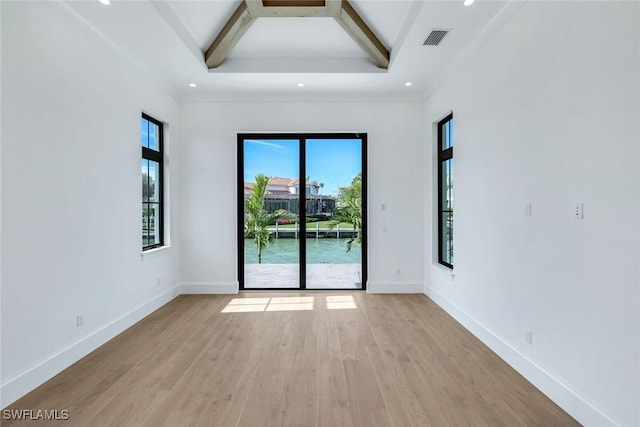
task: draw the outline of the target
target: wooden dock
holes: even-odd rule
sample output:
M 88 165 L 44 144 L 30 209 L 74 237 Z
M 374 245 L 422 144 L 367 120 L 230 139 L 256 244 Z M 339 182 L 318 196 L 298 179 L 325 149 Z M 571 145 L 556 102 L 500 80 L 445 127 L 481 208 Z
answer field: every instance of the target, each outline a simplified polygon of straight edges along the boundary
M 355 230 L 352 228 L 341 228 L 337 225 L 335 228 L 319 227 L 319 223 L 314 227 L 307 227 L 306 231 L 307 237 L 324 238 L 346 238 L 355 237 L 355 236 L 359 230 Z M 267 229 L 276 239 L 280 237 L 287 238 L 298 238 L 300 231 L 298 226 L 292 228 L 286 227 L 279 227 L 277 223 L 274 227 L 268 227 Z

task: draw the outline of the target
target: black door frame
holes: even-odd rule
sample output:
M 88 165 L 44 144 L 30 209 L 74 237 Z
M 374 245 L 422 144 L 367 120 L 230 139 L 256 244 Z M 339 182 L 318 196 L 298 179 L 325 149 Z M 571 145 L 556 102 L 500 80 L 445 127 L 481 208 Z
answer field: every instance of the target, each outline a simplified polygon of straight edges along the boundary
M 367 276 L 367 153 L 367 133 L 238 133 L 237 139 L 237 232 L 238 254 L 238 278 L 240 290 L 307 290 L 306 285 L 306 191 L 300 191 L 299 204 L 299 234 L 300 238 L 299 251 L 300 282 L 298 288 L 245 288 L 244 277 L 244 167 L 244 141 L 248 139 L 269 140 L 299 140 L 299 176 L 301 181 L 306 175 L 306 139 L 361 139 L 362 204 L 361 255 L 362 281 L 360 290 L 366 290 Z M 341 290 L 333 288 L 314 288 L 310 290 Z

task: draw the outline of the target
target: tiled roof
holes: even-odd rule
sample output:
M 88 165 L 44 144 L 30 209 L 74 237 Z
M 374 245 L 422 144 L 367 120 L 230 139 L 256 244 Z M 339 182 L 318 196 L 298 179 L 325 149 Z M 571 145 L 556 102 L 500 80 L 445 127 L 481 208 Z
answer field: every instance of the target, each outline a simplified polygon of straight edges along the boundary
M 296 178 L 297 179 L 278 177 L 272 177 L 269 181 L 269 185 L 280 186 L 294 187 L 299 185 L 300 180 Z M 308 186 L 313 186 L 317 187 L 318 183 L 315 181 L 307 181 L 306 184 Z
M 295 187 L 299 186 L 300 179 L 296 179 L 280 177 L 272 177 L 269 181 L 269 186 L 286 187 Z M 244 184 L 244 194 L 251 194 L 253 190 L 254 183 L 246 182 Z M 275 191 L 267 189 L 266 194 L 283 194 L 281 195 L 289 194 L 288 191 Z M 315 181 L 307 181 L 307 186 L 318 187 L 318 183 Z

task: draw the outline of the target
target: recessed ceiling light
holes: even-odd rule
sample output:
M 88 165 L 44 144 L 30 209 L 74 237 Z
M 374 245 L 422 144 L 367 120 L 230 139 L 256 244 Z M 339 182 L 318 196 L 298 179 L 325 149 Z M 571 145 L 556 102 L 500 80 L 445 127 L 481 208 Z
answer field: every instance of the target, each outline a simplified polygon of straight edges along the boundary
M 412 86 L 412 82 L 407 82 L 406 81 L 405 86 L 408 87 Z
M 469 6 L 473 4 L 476 1 L 474 0 L 464 0 L 464 3 L 462 3 L 466 6 Z
M 193 88 L 195 88 L 197 85 L 196 84 L 192 82 L 193 83 L 189 83 L 189 86 Z
M 296 85 L 299 87 L 304 87 L 304 83 L 301 82 Z
M 110 5 L 111 3 L 111 1 L 109 0 L 99 0 L 100 3 L 104 5 Z

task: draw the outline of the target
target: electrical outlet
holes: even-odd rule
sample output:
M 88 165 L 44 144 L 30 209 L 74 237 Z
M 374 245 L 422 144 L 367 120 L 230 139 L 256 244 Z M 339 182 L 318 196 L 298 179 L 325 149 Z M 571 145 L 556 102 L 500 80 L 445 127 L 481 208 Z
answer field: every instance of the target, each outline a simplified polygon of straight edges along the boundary
M 157 281 L 157 287 L 161 287 L 162 283 L 162 279 L 160 278 L 158 278 Z
M 584 207 L 583 203 L 576 203 L 575 207 L 574 216 L 575 219 L 584 219 Z
M 530 345 L 533 345 L 533 332 L 529 330 L 526 330 L 525 334 L 525 338 L 526 342 Z
M 397 276 L 401 275 L 401 270 L 400 268 L 396 268 L 396 274 Z
M 79 327 L 83 325 L 84 321 L 84 316 L 82 314 L 78 314 L 76 320 L 77 327 Z
M 525 204 L 525 216 L 532 216 L 532 206 L 531 202 L 529 202 Z

